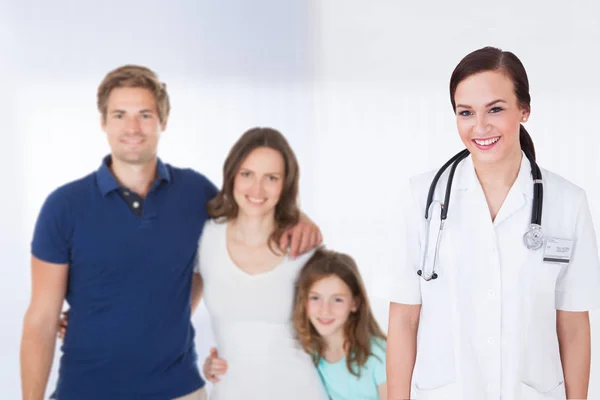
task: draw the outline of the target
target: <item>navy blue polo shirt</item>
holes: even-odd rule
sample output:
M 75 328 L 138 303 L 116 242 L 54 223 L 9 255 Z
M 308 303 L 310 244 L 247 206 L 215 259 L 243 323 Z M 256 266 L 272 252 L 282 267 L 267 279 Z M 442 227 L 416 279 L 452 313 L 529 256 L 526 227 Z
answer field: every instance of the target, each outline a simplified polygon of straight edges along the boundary
M 187 394 L 203 387 L 204 383 L 199 373 L 194 342 L 194 330 L 191 323 L 191 284 L 198 243 L 207 216 L 206 203 L 217 194 L 217 189 L 206 177 L 192 170 L 175 168 L 158 160 L 157 178 L 144 200 L 125 188 L 121 188 L 109 170 L 110 160 L 108 156 L 97 171 L 83 178 L 60 187 L 47 197 L 38 217 L 32 243 L 32 254 L 43 261 L 70 265 L 66 298 L 70 307 L 68 327 L 62 350 L 57 388 L 53 396 L 59 400 L 118 400 L 122 399 L 167 400 Z

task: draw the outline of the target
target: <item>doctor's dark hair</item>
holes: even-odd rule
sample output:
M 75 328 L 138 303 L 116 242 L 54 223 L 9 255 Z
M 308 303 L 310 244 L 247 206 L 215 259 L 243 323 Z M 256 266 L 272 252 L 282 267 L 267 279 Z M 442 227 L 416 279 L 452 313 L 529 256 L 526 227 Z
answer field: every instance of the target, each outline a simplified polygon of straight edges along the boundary
M 501 71 L 512 81 L 516 97 L 521 108 L 530 111 L 530 98 L 528 78 L 524 67 L 520 60 L 511 52 L 492 47 L 485 47 L 472 52 L 463 58 L 456 67 L 452 74 L 450 81 L 450 96 L 453 109 L 456 113 L 456 106 L 454 97 L 458 85 L 467 78 L 475 74 L 488 71 Z M 531 155 L 535 161 L 535 150 L 532 138 L 521 123 L 519 137 L 522 150 L 527 154 Z
M 279 249 L 279 242 L 285 231 L 299 222 L 300 216 L 300 210 L 298 204 L 299 180 L 299 166 L 295 155 L 291 147 L 283 135 L 277 130 L 270 128 L 255 127 L 245 132 L 232 147 L 223 166 L 223 185 L 216 197 L 208 202 L 207 206 L 208 214 L 213 218 L 223 218 L 227 220 L 235 219 L 238 215 L 239 207 L 234 198 L 233 192 L 235 178 L 239 173 L 242 164 L 253 150 L 264 147 L 272 149 L 280 153 L 284 162 L 284 173 L 282 190 L 278 201 L 275 207 L 275 229 L 269 239 L 269 246 L 273 252 L 279 254 L 275 249 Z
M 379 326 L 371 309 L 365 286 L 355 261 L 348 255 L 320 247 L 304 266 L 298 276 L 295 286 L 295 295 L 293 315 L 293 323 L 296 334 L 305 351 L 312 356 L 315 366 L 324 357 L 325 347 L 325 340 L 319 334 L 310 321 L 307 312 L 307 306 L 310 299 L 310 291 L 314 284 L 321 280 L 335 275 L 347 285 L 351 293 L 353 300 L 357 302 L 357 310 L 350 313 L 344 329 L 344 344 L 346 351 L 346 366 L 351 374 L 360 377 L 361 369 L 373 354 L 372 345 L 380 346 L 381 341 L 386 341 L 386 336 Z M 378 337 L 380 341 L 372 341 Z

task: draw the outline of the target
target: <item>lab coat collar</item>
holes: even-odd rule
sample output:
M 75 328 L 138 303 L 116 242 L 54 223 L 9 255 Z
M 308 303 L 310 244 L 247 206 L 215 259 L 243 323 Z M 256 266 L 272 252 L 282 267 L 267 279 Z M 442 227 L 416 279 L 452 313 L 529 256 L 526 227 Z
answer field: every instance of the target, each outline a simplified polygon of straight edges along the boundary
M 480 185 L 474 167 L 471 154 L 464 161 L 460 163 L 454 176 L 459 178 L 456 183 L 456 188 L 460 190 L 471 190 Z M 533 179 L 531 173 L 531 164 L 523 152 L 521 152 L 522 156 L 520 168 L 517 178 L 513 185 L 514 188 L 520 191 L 529 198 L 533 198 Z

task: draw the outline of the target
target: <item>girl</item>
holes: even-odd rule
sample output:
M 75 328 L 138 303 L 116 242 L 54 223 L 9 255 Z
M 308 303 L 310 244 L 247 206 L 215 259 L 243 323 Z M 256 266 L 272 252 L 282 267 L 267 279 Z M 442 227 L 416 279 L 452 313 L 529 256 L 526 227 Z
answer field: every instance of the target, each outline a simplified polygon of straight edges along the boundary
M 347 255 L 319 248 L 301 271 L 296 282 L 293 320 L 295 331 L 305 351 L 311 355 L 329 395 L 332 400 L 387 400 L 385 360 L 386 337 L 379 327 L 371 311 L 366 291 L 357 267 L 353 259 Z M 204 374 L 212 381 L 218 380 L 217 376 L 227 373 L 227 363 L 213 351 L 204 364 Z
M 528 78 L 521 61 L 512 53 L 489 47 L 472 52 L 460 61 L 450 79 L 450 97 L 460 137 L 467 148 L 464 160 L 442 174 L 436 186 L 431 184 L 436 171 L 413 178 L 407 192 L 407 231 L 405 244 L 398 252 L 405 255 L 391 295 L 388 336 L 388 390 L 391 398 L 480 400 L 485 399 L 521 400 L 587 399 L 590 365 L 590 328 L 588 310 L 600 306 L 600 267 L 594 230 L 585 191 L 561 177 L 537 167 L 532 139 L 524 127 L 531 111 Z
M 330 397 L 334 400 L 387 400 L 385 351 L 386 347 L 386 337 L 380 328 L 371 311 L 365 287 L 356 264 L 350 256 L 320 248 L 302 270 L 296 284 L 296 296 L 294 312 L 294 328 L 306 352 L 311 354 Z

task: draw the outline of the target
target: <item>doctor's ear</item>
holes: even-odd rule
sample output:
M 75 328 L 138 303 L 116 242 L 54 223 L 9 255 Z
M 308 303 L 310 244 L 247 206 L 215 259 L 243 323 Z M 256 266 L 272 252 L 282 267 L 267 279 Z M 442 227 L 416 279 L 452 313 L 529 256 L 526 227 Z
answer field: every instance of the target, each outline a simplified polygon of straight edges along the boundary
M 528 118 L 529 118 L 530 112 L 529 110 L 523 110 L 522 115 L 521 122 L 527 122 Z

